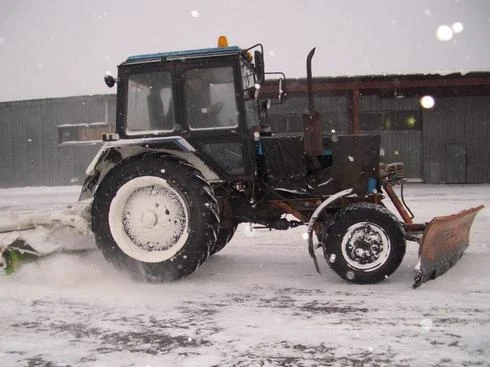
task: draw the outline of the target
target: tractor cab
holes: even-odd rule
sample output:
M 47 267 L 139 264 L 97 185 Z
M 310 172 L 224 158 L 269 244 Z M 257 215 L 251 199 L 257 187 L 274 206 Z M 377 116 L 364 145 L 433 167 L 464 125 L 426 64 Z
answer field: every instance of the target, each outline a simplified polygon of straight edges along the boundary
M 120 140 L 135 140 L 180 137 L 192 146 L 198 156 L 221 177 L 227 180 L 252 180 L 254 171 L 254 145 L 252 137 L 251 128 L 259 125 L 259 112 L 258 93 L 264 77 L 262 44 L 243 50 L 236 46 L 228 46 L 225 38 L 220 37 L 217 48 L 204 49 L 131 56 L 118 67 L 118 80 L 106 75 L 106 83 L 109 87 L 117 82 L 117 109 L 116 132 Z

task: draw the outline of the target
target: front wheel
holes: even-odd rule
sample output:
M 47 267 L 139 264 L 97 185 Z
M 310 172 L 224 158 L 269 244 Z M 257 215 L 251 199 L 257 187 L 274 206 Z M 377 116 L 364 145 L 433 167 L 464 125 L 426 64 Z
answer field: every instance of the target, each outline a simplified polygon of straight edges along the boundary
M 369 203 L 360 203 L 348 207 L 338 214 L 327 232 L 323 247 L 325 257 L 330 267 L 342 278 L 352 282 L 362 284 L 379 282 L 391 275 L 402 262 L 406 249 L 406 245 L 403 227 L 394 215 L 383 206 Z

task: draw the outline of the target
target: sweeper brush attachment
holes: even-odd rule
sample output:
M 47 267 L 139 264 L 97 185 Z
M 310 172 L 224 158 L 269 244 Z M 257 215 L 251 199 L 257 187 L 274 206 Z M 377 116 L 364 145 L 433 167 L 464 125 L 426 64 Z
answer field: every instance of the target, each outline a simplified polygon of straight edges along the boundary
M 456 264 L 469 244 L 470 230 L 476 214 L 485 206 L 481 205 L 480 206 L 466 210 L 454 215 L 435 217 L 426 225 L 419 248 L 419 260 L 416 269 L 416 273 L 413 287 L 417 288 L 423 283 L 429 280 L 434 279 L 444 273 L 450 268 Z
M 50 255 L 59 252 L 81 252 L 95 248 L 93 236 L 90 230 L 88 212 L 90 201 L 82 201 L 71 204 L 63 209 L 49 211 L 45 210 L 19 213 L 14 213 L 7 217 L 0 217 L 0 274 L 8 275 L 15 271 L 21 263 Z

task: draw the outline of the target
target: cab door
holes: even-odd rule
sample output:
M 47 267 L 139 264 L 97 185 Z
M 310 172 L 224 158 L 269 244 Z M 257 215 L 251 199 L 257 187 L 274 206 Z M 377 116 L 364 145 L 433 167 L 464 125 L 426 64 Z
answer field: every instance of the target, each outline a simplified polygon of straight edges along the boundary
M 254 170 L 252 162 L 253 156 L 253 143 L 247 132 L 244 100 L 242 90 L 240 73 L 234 58 L 232 62 L 209 63 L 205 62 L 188 63 L 180 69 L 180 89 L 182 98 L 180 104 L 184 130 L 182 134 L 199 152 L 203 160 L 217 171 L 221 177 L 231 180 L 252 179 Z

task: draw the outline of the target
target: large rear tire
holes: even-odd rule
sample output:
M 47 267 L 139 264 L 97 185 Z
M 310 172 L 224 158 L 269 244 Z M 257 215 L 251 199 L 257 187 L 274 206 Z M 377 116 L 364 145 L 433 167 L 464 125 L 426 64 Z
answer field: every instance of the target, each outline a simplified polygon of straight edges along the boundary
M 397 219 L 389 210 L 382 206 L 369 203 L 360 203 L 349 206 L 337 215 L 328 230 L 323 247 L 325 257 L 329 265 L 340 277 L 354 283 L 362 284 L 379 282 L 390 276 L 398 267 L 401 263 L 405 254 L 406 245 L 403 227 Z
M 137 280 L 153 282 L 171 281 L 185 277 L 195 271 L 209 256 L 210 249 L 214 246 L 219 226 L 218 207 L 210 185 L 200 175 L 198 171 L 184 162 L 171 157 L 156 157 L 152 155 L 146 155 L 129 161 L 113 169 L 104 179 L 97 190 L 92 207 L 92 228 L 97 244 L 106 259 L 119 269 L 128 273 Z
M 212 249 L 209 255 L 213 255 L 220 251 L 230 242 L 234 235 L 236 231 L 237 227 L 237 225 L 236 225 L 231 228 L 225 227 L 220 227 L 217 237 L 216 243 L 214 247 Z
M 218 197 L 219 210 L 220 214 L 220 227 L 217 235 L 217 239 L 215 244 L 210 250 L 210 255 L 213 255 L 218 252 L 222 250 L 231 240 L 236 231 L 238 224 L 234 221 L 233 216 L 233 212 L 231 202 L 226 198 L 222 197 Z

